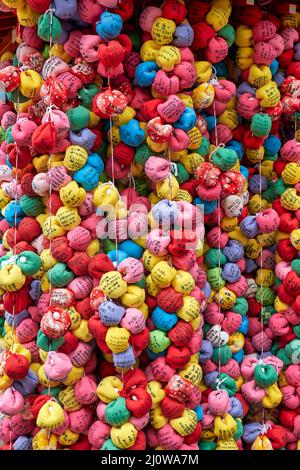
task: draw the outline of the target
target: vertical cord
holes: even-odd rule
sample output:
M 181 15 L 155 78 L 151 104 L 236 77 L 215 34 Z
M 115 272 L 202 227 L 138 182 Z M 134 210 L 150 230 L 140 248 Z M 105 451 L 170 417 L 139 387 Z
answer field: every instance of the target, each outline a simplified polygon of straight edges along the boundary
M 261 339 L 261 360 L 264 352 L 263 339 L 264 341 L 264 318 L 263 295 L 263 285 L 262 281 L 263 277 L 262 273 L 263 265 L 263 249 L 261 235 L 259 243 L 260 247 L 260 300 L 261 306 L 260 317 Z M 259 169 L 259 194 L 260 198 L 259 201 L 260 207 L 260 211 L 262 211 L 262 183 L 261 179 L 262 175 L 262 164 L 260 159 L 258 167 Z M 263 405 L 262 408 L 262 424 L 264 430 L 265 424 L 265 410 Z
M 51 264 L 52 252 L 52 193 L 52 161 L 53 153 L 52 155 L 52 148 L 49 157 L 48 163 L 49 181 L 49 229 L 50 233 L 49 246 L 49 252 L 50 256 L 49 265 L 50 272 L 49 279 L 49 306 L 52 307 L 52 292 L 53 288 L 52 283 L 52 268 Z M 52 56 L 53 34 L 52 28 L 53 24 L 53 9 L 49 9 L 50 19 L 50 27 L 49 50 L 49 57 L 51 60 Z M 49 113 L 49 118 L 50 123 L 53 123 L 52 108 L 52 88 L 50 85 Z M 48 450 L 50 450 L 50 445 L 51 431 L 49 427 L 47 430 Z M 51 384 L 48 378 L 48 382 L 47 395 L 51 398 Z M 48 357 L 52 349 L 52 338 L 49 339 Z
M 15 204 L 14 211 L 14 230 L 13 249 L 13 253 L 12 258 L 15 263 L 16 252 L 17 238 L 17 210 L 19 201 L 18 180 L 18 173 L 19 155 L 16 150 L 15 175 L 16 173 L 15 180 L 15 195 L 14 200 Z M 11 345 L 9 349 L 10 352 L 13 353 L 15 336 L 15 301 L 12 308 L 12 330 Z M 12 417 L 10 415 L 9 420 L 9 440 L 10 450 L 12 450 L 12 432 L 11 421 Z M 17 119 L 18 119 L 20 100 L 20 89 L 18 86 L 17 99 Z M 20 32 L 20 24 L 17 19 L 17 34 L 19 38 Z M 18 53 L 17 62 L 18 69 L 20 65 L 19 55 Z
M 113 141 L 112 124 L 112 119 L 111 116 L 109 120 L 110 124 L 109 135 L 110 140 L 111 154 L 112 177 L 113 188 L 114 187 L 115 189 L 115 179 L 114 158 L 114 145 Z M 116 261 L 116 267 L 118 267 L 119 261 L 119 250 L 118 243 L 117 222 L 117 217 L 116 208 L 114 208 L 114 218 L 115 228 L 114 226 L 115 232 L 115 241 Z M 121 198 L 119 194 L 119 203 L 121 200 Z M 121 205 L 120 208 L 121 210 Z
M 218 281 L 221 281 L 221 197 L 219 194 L 217 207 L 218 215 L 218 227 L 219 231 L 218 236 Z M 218 339 L 218 386 L 220 386 L 221 362 L 221 324 L 219 324 Z M 219 146 L 218 135 L 216 127 L 217 127 L 217 118 L 216 113 L 215 100 L 213 101 L 214 123 L 215 142 L 217 149 Z M 221 300 L 219 296 L 218 306 L 218 310 L 219 318 L 221 317 Z

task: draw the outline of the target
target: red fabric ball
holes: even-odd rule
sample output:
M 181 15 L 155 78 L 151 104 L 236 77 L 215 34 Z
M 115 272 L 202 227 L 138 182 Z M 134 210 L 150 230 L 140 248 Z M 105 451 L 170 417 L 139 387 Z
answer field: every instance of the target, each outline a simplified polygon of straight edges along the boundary
M 178 0 L 165 0 L 162 7 L 162 12 L 163 12 L 162 16 L 169 19 L 174 21 L 177 25 L 181 23 L 184 20 L 187 13 L 187 8 L 186 10 L 185 4 Z
M 147 294 L 145 302 L 151 311 L 157 306 L 157 299 L 148 295 Z
M 10 379 L 15 380 L 20 380 L 24 379 L 28 372 L 29 368 L 29 362 L 26 357 L 20 354 L 14 353 L 10 353 L 5 362 L 4 371 L 5 373 Z
M 135 451 L 144 450 L 146 449 L 146 436 L 144 432 L 143 431 L 139 431 L 135 441 L 134 445 L 126 449 L 127 450 Z
M 6 240 L 8 244 L 11 248 L 14 246 L 16 240 L 16 243 L 20 242 L 22 240 L 18 230 L 13 227 L 12 227 L 10 228 L 9 228 L 6 234 Z
M 277 59 L 279 62 L 279 67 L 281 68 L 285 68 L 286 70 L 293 60 L 294 53 L 294 49 L 287 49 L 289 50 L 285 50 Z M 287 76 L 291 74 L 287 72 Z
M 158 117 L 159 115 L 157 108 L 159 104 L 163 104 L 165 101 L 161 99 L 154 99 L 143 102 L 142 104 L 139 111 L 141 119 L 146 122 L 149 121 L 155 117 Z
M 21 182 L 21 187 L 23 194 L 32 197 L 36 196 L 36 194 L 33 190 L 32 187 L 32 183 L 34 176 L 35 175 L 31 173 L 27 173 L 22 177 Z
M 92 258 L 89 259 L 88 266 L 88 272 L 91 277 L 96 279 L 100 279 L 104 272 L 105 273 L 110 271 L 114 271 L 114 266 L 112 262 L 109 257 L 105 254 L 101 253 L 103 254 L 98 254 Z
M 278 286 L 277 290 L 277 294 L 281 301 L 288 304 L 288 305 L 292 304 L 295 299 L 296 296 L 286 290 L 284 284 L 282 284 Z
M 57 141 L 57 133 L 54 124 L 50 122 L 42 124 L 36 128 L 32 135 L 32 147 L 35 152 L 42 154 L 46 154 L 52 151 L 56 145 Z M 31 159 L 31 155 L 28 162 L 28 164 Z
M 279 410 L 279 413 L 278 417 L 280 422 L 284 427 L 292 429 L 294 425 L 294 420 L 298 415 L 297 411 L 288 409 L 286 408 L 284 408 Z
M 166 396 L 161 402 L 160 404 L 162 412 L 165 417 L 169 419 L 175 419 L 181 417 L 183 412 L 185 408 L 185 404 L 178 401 L 173 398 Z
M 188 18 L 191 25 L 193 25 L 196 23 L 204 21 L 208 12 L 210 8 L 210 4 L 203 1 L 193 0 L 189 5 L 187 11 Z
M 261 310 L 261 305 L 253 296 L 252 298 L 248 298 L 248 313 L 247 311 L 248 316 L 253 317 L 257 317 Z
M 68 354 L 76 349 L 77 345 L 78 347 L 79 340 L 72 332 L 68 331 L 64 336 L 64 343 L 60 346 L 59 351 L 63 353 Z
M 193 335 L 193 329 L 190 323 L 184 322 L 186 321 L 179 320 L 175 326 L 169 331 L 168 336 L 174 345 L 180 347 L 187 346 L 190 342 Z
M 104 362 L 100 362 L 99 367 L 99 375 L 100 379 L 101 379 L 108 376 L 116 375 L 116 370 L 114 364 L 106 361 L 102 361 Z
M 126 401 L 126 407 L 131 413 L 135 418 L 140 418 L 150 411 L 152 405 L 152 401 L 151 397 L 147 391 L 143 388 L 137 388 L 128 392 L 125 397 Z
M 54 193 L 50 194 L 52 195 L 48 198 L 47 202 L 47 206 L 52 215 L 55 215 L 60 207 L 63 207 L 64 205 L 61 200 L 59 196 L 59 194 L 54 192 Z
M 8 159 L 10 163 L 13 167 L 18 167 L 18 169 L 22 169 L 26 167 L 31 161 L 32 157 L 31 152 L 29 147 L 22 147 L 18 146 L 16 144 L 12 144 L 7 147 L 8 154 Z
M 263 12 L 259 7 L 258 5 L 246 5 L 241 8 L 236 8 L 235 11 L 235 15 L 238 20 L 243 24 L 250 26 L 254 26 L 257 22 L 261 20 L 263 16 Z
M 75 308 L 78 313 L 85 319 L 88 320 L 94 313 L 93 309 L 91 307 L 90 303 L 90 299 L 91 298 L 87 297 L 86 298 L 79 300 L 75 303 Z
M 73 451 L 79 450 L 77 451 L 84 450 L 90 450 L 92 446 L 91 445 L 89 441 L 87 436 L 80 434 L 80 436 L 77 442 L 67 447 L 71 450 L 75 450 Z
M 290 212 L 286 212 L 280 215 L 280 221 L 279 230 L 286 233 L 290 233 L 294 230 L 298 228 L 299 228 L 299 220 L 293 215 L 295 214 Z
M 297 62 L 293 62 L 289 63 L 288 68 L 287 66 L 286 74 L 288 75 L 292 75 L 298 80 L 300 80 L 300 63 L 299 61 Z M 293 52 L 293 49 L 292 50 Z
M 190 350 L 186 347 L 177 347 L 173 345 L 172 345 L 167 349 L 166 360 L 167 364 L 175 369 L 179 369 L 185 367 L 185 365 L 189 362 L 191 355 Z
M 29 242 L 38 237 L 42 232 L 41 226 L 40 225 L 34 218 L 28 217 L 24 217 L 21 221 L 18 227 L 18 232 L 21 240 L 23 240 Z
M 88 273 L 88 264 L 90 260 L 90 257 L 84 252 L 75 252 L 73 257 L 68 260 L 67 263 L 68 267 L 73 271 L 76 276 L 82 276 Z
M 194 431 L 190 434 L 184 437 L 184 443 L 190 445 L 188 444 L 193 444 L 198 443 L 201 438 L 202 434 L 202 427 L 200 422 L 198 422 Z
M 131 164 L 134 158 L 135 152 L 133 147 L 128 146 L 122 142 L 121 142 L 114 147 L 114 159 L 121 165 L 127 165 Z
M 300 316 L 300 296 L 297 296 L 295 300 L 292 305 L 292 307 L 298 316 Z
M 289 327 L 289 332 L 284 335 L 280 337 L 278 342 L 280 349 L 282 349 L 291 341 L 297 338 L 293 331 L 291 327 Z
M 156 301 L 157 299 L 157 304 L 160 308 L 169 313 L 173 313 L 180 309 L 183 305 L 183 296 L 182 294 L 175 291 L 173 287 L 168 287 L 168 288 L 161 290 L 157 296 Z
M 60 237 L 55 238 L 52 242 L 51 251 L 52 256 L 57 260 L 65 263 L 72 258 L 73 254 L 73 250 L 69 246 L 67 238 L 64 236 Z
M 285 261 L 291 262 L 297 255 L 297 250 L 294 248 L 289 239 L 284 239 L 279 241 L 277 245 L 277 251 L 280 257 Z
M 18 254 L 22 253 L 24 251 L 30 251 L 35 252 L 35 250 L 32 245 L 25 241 L 19 241 L 15 246 L 15 253 Z
M 48 402 L 50 398 L 50 395 L 39 395 L 34 401 L 31 406 L 31 411 L 35 419 L 38 415 L 40 410 L 44 404 Z
M 300 294 L 300 279 L 294 271 L 293 270 L 288 273 L 283 282 L 283 286 L 289 295 L 295 297 Z
M 130 19 L 134 12 L 134 4 L 133 0 L 119 0 L 118 3 L 117 8 L 113 8 L 113 13 L 118 14 L 122 17 L 123 21 L 124 22 L 125 22 Z
M 134 350 L 135 354 L 139 354 L 140 352 L 146 348 L 149 342 L 150 333 L 148 328 L 145 328 L 143 331 L 130 337 L 130 342 Z
M 281 426 L 275 424 L 274 423 L 270 429 L 269 428 L 266 434 L 267 438 L 271 441 L 272 446 L 274 450 L 279 449 L 286 446 L 287 440 L 287 433 L 285 429 Z
M 243 138 L 243 142 L 246 148 L 254 149 L 258 149 L 263 145 L 265 138 L 263 137 L 257 137 L 253 135 L 250 129 L 246 131 Z
M 180 188 L 189 192 L 192 197 L 193 198 L 195 198 L 197 196 L 197 192 L 196 189 L 198 184 L 196 180 L 195 179 L 191 179 L 180 185 Z
M 29 294 L 29 289 L 27 284 L 17 291 L 11 292 L 6 292 L 4 296 L 3 305 L 6 310 L 11 313 L 17 314 L 24 310 L 32 303 L 32 299 Z
M 286 209 L 281 206 L 280 198 L 275 199 L 272 203 L 272 206 L 275 211 L 276 209 L 276 213 L 277 212 L 279 216 L 287 211 L 286 210 Z
M 194 52 L 200 48 L 206 48 L 210 39 L 214 37 L 215 37 L 215 32 L 211 26 L 210 26 L 205 22 L 201 22 L 193 25 L 194 35 L 194 40 L 192 44 L 191 48 Z
M 88 327 L 90 334 L 99 340 L 105 341 L 106 334 L 108 330 L 108 327 L 103 324 L 99 318 L 98 314 L 93 315 L 88 321 Z

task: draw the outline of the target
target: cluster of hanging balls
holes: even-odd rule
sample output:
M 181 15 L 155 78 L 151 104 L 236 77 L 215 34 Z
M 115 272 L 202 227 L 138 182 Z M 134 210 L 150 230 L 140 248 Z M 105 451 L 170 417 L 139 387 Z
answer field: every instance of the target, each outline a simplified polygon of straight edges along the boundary
M 129 0 L 0 0 L 0 12 L 13 12 L 17 18 L 17 45 L 15 53 L 5 52 L 0 58 L 0 81 L 5 87 L 5 97 L 0 104 L 0 413 L 1 450 L 257 450 L 300 449 L 300 128 L 300 11 L 298 6 L 272 0 L 260 7 L 258 2 L 219 0 L 173 0 L 140 2 Z

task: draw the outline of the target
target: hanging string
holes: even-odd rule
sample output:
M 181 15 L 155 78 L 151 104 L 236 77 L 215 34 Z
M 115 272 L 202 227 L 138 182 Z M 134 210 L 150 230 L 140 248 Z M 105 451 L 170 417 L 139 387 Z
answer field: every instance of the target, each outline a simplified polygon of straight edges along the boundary
M 263 251 L 262 234 L 259 239 L 260 251 L 260 301 L 261 305 L 260 318 L 261 345 L 261 358 L 263 361 L 264 347 L 264 318 L 263 295 L 263 276 L 262 272 L 263 266 Z M 262 210 L 262 164 L 260 159 L 258 167 L 259 171 L 259 197 L 260 213 Z M 262 408 L 262 426 L 265 427 L 265 410 L 263 405 Z
M 49 252 L 50 256 L 49 265 L 50 272 L 49 273 L 49 305 L 51 309 L 53 299 L 52 298 L 53 289 L 52 280 L 52 245 L 53 247 L 52 220 L 53 216 L 52 209 L 52 162 L 53 158 L 52 149 L 49 155 L 48 163 L 49 185 L 49 230 L 50 234 L 49 245 Z M 53 25 L 53 14 L 56 9 L 49 9 L 50 19 L 50 29 L 49 52 L 49 58 L 52 59 L 53 33 L 52 29 Z M 53 125 L 53 116 L 52 111 L 55 107 L 52 102 L 52 87 L 50 87 L 49 106 L 47 110 L 49 113 L 49 122 Z M 51 381 L 48 379 L 47 395 L 50 397 L 50 401 L 52 400 L 51 393 Z M 51 431 L 48 427 L 47 431 L 48 449 L 50 451 L 50 445 Z M 49 339 L 48 357 L 52 350 L 52 338 Z
M 16 151 L 15 174 L 15 179 L 14 210 L 14 229 L 13 248 L 12 250 L 13 254 L 11 259 L 10 257 L 12 263 L 15 263 L 16 257 L 17 233 L 17 212 L 19 201 L 18 181 L 19 161 L 19 156 L 18 151 Z M 9 349 L 10 353 L 13 353 L 15 342 L 15 329 L 16 331 L 15 322 L 15 301 L 12 307 L 12 324 L 11 326 L 12 330 L 11 344 Z M 10 451 L 13 447 L 12 430 L 11 422 L 12 418 L 10 415 L 9 420 L 9 441 Z M 17 91 L 17 104 L 16 108 L 17 112 L 17 121 L 18 119 L 19 110 L 20 102 L 20 89 L 18 86 Z M 17 19 L 17 33 L 19 38 L 20 30 L 20 24 Z M 17 67 L 20 68 L 20 56 L 21 55 L 17 54 Z
M 217 203 L 217 207 L 218 221 L 217 220 L 218 228 L 218 283 L 221 282 L 221 195 L 219 194 Z M 216 147 L 210 154 L 209 159 L 211 162 L 212 155 L 220 148 L 226 147 L 224 143 L 219 144 L 218 134 L 217 129 L 217 117 L 216 113 L 215 98 L 213 104 L 214 127 L 215 141 Z M 220 383 L 221 365 L 221 324 L 218 324 L 219 327 L 218 332 L 218 372 L 217 389 L 221 386 L 222 380 Z M 215 84 L 219 83 L 216 74 L 216 69 L 212 66 L 213 74 L 210 83 Z M 218 303 L 218 310 L 219 320 L 221 317 L 221 300 L 219 296 Z

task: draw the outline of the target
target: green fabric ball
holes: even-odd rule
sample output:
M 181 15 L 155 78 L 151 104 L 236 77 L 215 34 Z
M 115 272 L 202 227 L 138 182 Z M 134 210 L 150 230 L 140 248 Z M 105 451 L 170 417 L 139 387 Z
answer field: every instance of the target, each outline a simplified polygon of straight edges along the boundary
M 291 365 L 292 363 L 288 356 L 286 354 L 284 349 L 280 349 L 277 354 L 277 357 L 281 360 L 283 361 L 285 367 L 286 366 Z
M 270 117 L 266 114 L 262 113 L 256 113 L 258 114 L 254 114 L 252 118 L 250 127 L 252 132 L 254 136 L 259 137 L 266 137 L 270 132 L 272 126 L 272 122 Z
M 87 108 L 91 108 L 93 99 L 96 94 L 97 94 L 99 89 L 96 85 L 92 83 L 93 84 L 88 84 L 83 88 L 79 90 L 78 94 L 80 99 L 83 106 Z
M 273 355 L 277 355 L 277 353 L 280 349 L 278 341 L 277 341 L 273 343 L 271 347 L 271 351 Z
M 171 342 L 169 338 L 167 337 L 167 333 L 163 331 L 159 330 L 154 330 L 150 332 L 150 337 L 149 346 L 148 344 L 149 349 L 155 353 L 159 353 L 164 351 L 170 346 Z
M 209 140 L 205 137 L 202 137 L 201 143 L 198 149 L 194 152 L 197 153 L 202 156 L 204 156 L 208 155 L 210 148 L 210 144 Z
M 220 385 L 220 389 L 225 390 L 226 390 L 229 396 L 230 397 L 234 396 L 237 390 L 235 381 L 227 374 L 222 372 L 219 377 L 216 381 L 212 386 L 213 390 L 216 390 L 219 383 L 221 383 Z
M 205 322 L 203 325 L 202 329 L 203 331 L 203 336 L 205 337 L 208 332 L 211 328 L 211 325 L 210 324 Z
M 182 163 L 178 162 L 176 165 L 177 171 L 176 178 L 179 184 L 181 184 L 189 180 L 190 176 L 190 175 Z
M 234 438 L 236 441 L 242 437 L 243 431 L 243 426 L 242 422 L 238 419 L 235 419 L 237 426 L 237 430 L 235 434 L 234 433 Z
M 199 450 L 208 451 L 212 451 L 216 449 L 217 444 L 213 441 L 200 441 L 199 444 Z
M 38 347 L 44 351 L 48 352 L 52 350 L 54 351 L 58 349 L 64 342 L 64 337 L 56 338 L 52 338 L 52 339 L 48 337 L 42 333 L 42 330 L 39 330 L 37 336 L 37 343 Z
M 219 258 L 220 256 L 220 266 L 224 265 L 227 261 L 227 257 L 224 255 L 222 251 L 221 251 L 219 256 L 219 251 L 217 248 L 210 248 L 205 254 L 204 259 L 205 263 L 208 268 L 213 268 L 218 267 L 219 263 Z
M 32 197 L 25 195 L 24 195 L 19 199 L 20 206 L 26 215 L 31 217 L 35 217 L 42 213 L 43 213 L 45 207 L 40 197 Z
M 230 309 L 232 312 L 237 313 L 243 316 L 246 315 L 246 314 L 248 310 L 248 304 L 247 300 L 243 297 L 239 298 L 237 298 L 236 301 L 235 305 Z
M 135 51 L 139 52 L 142 45 L 141 35 L 139 31 L 130 31 L 126 33 L 129 37 L 132 43 L 132 47 Z
M 274 154 L 270 154 L 266 152 L 264 156 L 264 160 L 266 160 L 273 161 L 273 162 L 277 160 L 279 157 L 278 153 Z
M 232 149 L 221 148 L 219 149 L 213 153 L 212 157 L 212 161 L 214 164 L 216 166 L 223 171 L 226 171 L 230 169 L 237 163 L 238 159 L 237 153 Z
M 38 24 L 38 35 L 42 40 L 46 42 L 50 42 L 51 28 L 51 14 L 44 14 L 39 17 Z M 52 38 L 53 42 L 58 40 L 60 36 L 62 31 L 62 27 L 60 22 L 58 18 L 53 15 L 52 16 Z
M 150 192 L 147 179 L 143 178 L 136 178 L 135 181 L 135 188 L 137 192 L 138 192 L 140 196 L 144 196 L 146 197 L 148 196 Z
M 58 263 L 52 267 L 47 273 L 47 278 L 50 284 L 51 282 L 53 287 L 64 287 L 71 282 L 74 278 L 74 274 L 68 267 L 65 263 Z
M 14 143 L 14 140 L 11 133 L 12 129 L 12 126 L 11 126 L 6 130 L 5 135 L 5 140 L 7 144 Z
M 140 281 L 134 284 L 135 285 L 142 288 L 145 288 L 146 282 L 146 280 L 145 275 Z
M 90 119 L 90 114 L 88 109 L 83 106 L 79 105 L 79 106 L 70 109 L 66 111 L 70 124 L 72 132 L 73 131 L 77 131 L 87 127 L 88 124 Z
M 218 267 L 215 268 L 209 269 L 208 269 L 206 273 L 207 275 L 207 279 L 213 289 L 217 289 L 218 290 L 225 286 L 226 283 L 224 279 L 222 279 L 221 274 L 221 273 Z
M 144 166 L 149 157 L 152 155 L 152 151 L 150 149 L 146 144 L 141 144 L 143 145 L 138 146 L 135 153 L 134 160 L 135 163 L 140 165 Z
M 17 266 L 21 269 L 22 273 L 27 276 L 31 276 L 38 272 L 40 270 L 41 266 L 42 265 L 40 256 L 35 253 L 31 251 L 23 251 L 18 257 L 16 261 Z
M 291 341 L 285 346 L 285 352 L 288 358 L 289 357 L 291 360 L 293 353 L 300 350 L 300 341 L 299 339 L 295 339 Z
M 293 327 L 293 331 L 294 333 L 297 337 L 298 338 L 300 339 L 300 325 L 297 325 Z
M 58 386 L 59 387 L 50 387 L 50 396 L 55 398 L 57 399 L 59 394 L 62 390 L 62 388 Z M 44 395 L 48 395 L 48 388 L 44 388 L 42 391 L 43 396 Z
M 109 439 L 108 440 L 107 439 L 101 448 L 100 451 L 102 450 L 115 451 L 120 451 L 121 449 L 115 446 L 112 441 L 113 440 Z
M 104 253 L 106 254 L 111 251 L 114 250 L 115 250 L 116 247 L 115 242 L 111 241 L 109 238 L 105 238 L 107 239 L 101 240 L 101 246 L 103 250 Z
M 228 363 L 232 357 L 232 352 L 228 345 L 225 344 L 219 348 L 219 347 L 214 348 L 213 350 L 212 361 L 218 364 L 220 362 L 221 365 L 224 365 Z
M 272 365 L 266 364 L 257 364 L 254 371 L 254 379 L 257 385 L 263 388 L 266 388 L 273 384 L 277 381 L 278 377 L 276 371 Z
M 262 303 L 263 306 L 272 305 L 273 305 L 276 297 L 276 295 L 271 288 L 267 287 L 262 287 L 262 289 L 259 289 L 256 294 L 256 300 L 261 303 Z
M 7 99 L 12 102 L 15 103 L 19 102 L 20 103 L 24 103 L 28 101 L 28 97 L 26 97 L 20 92 L 19 87 L 11 92 L 8 92 L 7 95 Z
M 4 142 L 5 138 L 5 133 L 4 129 L 0 126 L 0 141 L 1 143 Z
M 131 415 L 127 408 L 126 407 L 126 402 L 124 397 L 120 397 L 115 400 L 112 401 L 106 406 L 105 411 L 105 420 L 109 425 L 114 426 L 120 426 L 128 421 Z
M 222 29 L 218 31 L 218 36 L 222 37 L 226 42 L 228 46 L 229 47 L 230 47 L 234 44 L 235 38 L 235 30 L 230 24 L 226 24 Z
M 291 267 L 294 272 L 298 275 L 300 275 L 300 259 L 296 259 L 291 262 Z
M 271 317 L 275 312 L 275 309 L 271 306 L 266 306 L 262 308 L 263 323 L 264 325 L 268 325 Z M 259 315 L 259 318 L 261 318 L 261 315 Z

